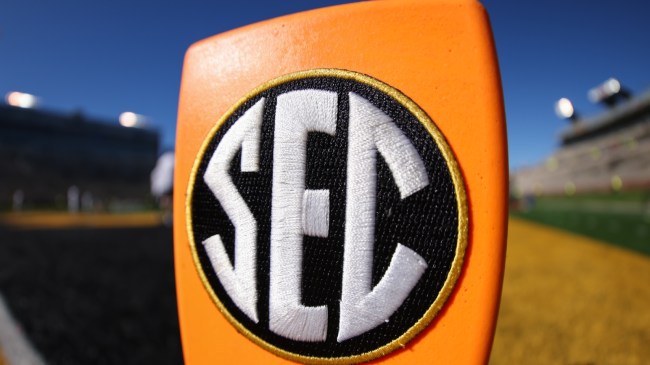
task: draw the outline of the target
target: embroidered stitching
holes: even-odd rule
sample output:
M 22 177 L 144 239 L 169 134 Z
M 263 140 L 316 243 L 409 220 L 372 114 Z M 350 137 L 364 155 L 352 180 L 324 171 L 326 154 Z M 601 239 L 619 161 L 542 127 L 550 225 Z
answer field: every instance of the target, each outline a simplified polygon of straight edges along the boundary
M 224 316 L 241 332 L 260 346 L 288 359 L 309 363 L 356 363 L 376 358 L 401 347 L 429 324 L 449 296 L 460 273 L 467 240 L 468 218 L 463 180 L 452 153 L 441 134 L 425 113 L 403 94 L 378 80 L 352 71 L 321 69 L 290 74 L 271 81 L 255 89 L 226 113 L 209 134 L 200 150 L 188 185 L 187 216 L 189 240 L 196 267 L 207 291 Z M 435 177 L 437 190 L 441 177 L 439 173 L 447 174 L 451 187 L 455 227 L 449 232 L 445 220 L 421 233 L 418 237 L 454 233 L 450 262 L 427 262 L 432 249 L 410 239 L 385 240 L 404 235 L 385 222 L 405 222 L 395 217 L 420 191 L 429 191 L 430 176 Z M 312 133 L 347 139 L 347 182 L 336 188 L 309 185 L 311 171 L 306 169 Z M 323 305 L 311 298 L 320 290 L 304 286 L 318 277 L 319 250 L 341 252 L 340 287 L 327 288 L 326 298 L 339 293 L 340 307 L 336 317 L 338 304 L 330 301 Z M 412 142 L 418 134 L 402 121 L 403 111 L 420 124 L 443 162 L 431 175 L 431 156 L 424 160 Z M 229 166 L 238 159 L 241 173 L 263 174 L 272 165 L 270 200 L 259 195 L 265 190 L 257 185 L 241 185 L 252 174 L 238 174 Z M 431 276 L 434 269 L 445 273 L 442 285 L 432 298 L 419 303 L 431 290 L 418 283 Z M 395 121 L 383 111 L 386 102 L 374 96 L 376 92 L 390 97 L 399 108 Z M 342 92 L 320 87 L 336 80 L 364 91 Z M 261 148 L 267 135 L 273 137 L 273 159 L 268 163 Z M 218 219 L 203 215 L 213 199 L 223 212 Z M 268 274 L 260 274 L 258 255 L 270 255 Z M 410 318 L 404 306 L 423 309 L 415 318 Z M 275 133 L 262 132 L 267 119 L 275 125 Z M 197 185 L 199 171 L 204 171 L 204 180 L 208 190 Z M 391 198 L 389 178 L 398 190 L 397 199 Z M 341 250 L 331 246 L 333 238 L 344 241 Z M 256 241 L 268 234 L 268 248 Z M 270 218 L 255 217 L 268 208 Z M 295 85 L 295 91 L 282 91 L 285 85 Z M 203 245 L 197 246 L 194 238 L 203 236 Z M 338 227 L 343 212 L 345 232 Z M 214 198 L 198 194 L 209 190 Z M 341 211 L 341 196 L 347 201 Z M 382 245 L 377 247 L 377 237 L 381 237 Z M 235 307 L 246 316 L 236 314 Z
M 230 163 L 241 146 L 242 152 L 241 171 L 254 172 L 258 171 L 259 165 L 258 157 L 263 106 L 265 100 L 262 98 L 238 120 L 233 127 L 229 129 L 211 158 L 204 176 L 205 182 L 217 198 L 235 227 L 235 264 L 230 262 L 220 235 L 215 235 L 203 241 L 207 253 L 213 268 L 225 289 L 240 310 L 257 323 L 258 319 L 256 307 L 257 303 L 257 293 L 255 272 L 256 266 L 256 249 L 257 222 L 253 215 L 232 181 L 228 172 Z
M 317 90 L 302 90 L 291 92 L 278 96 L 275 119 L 275 132 L 274 141 L 271 224 L 269 327 L 275 333 L 294 340 L 309 341 L 324 341 L 327 334 L 328 311 L 326 306 L 310 307 L 302 305 L 301 290 L 302 274 L 303 214 L 302 210 L 305 191 L 307 132 L 323 132 L 334 136 L 336 128 L 337 94 L 332 92 Z

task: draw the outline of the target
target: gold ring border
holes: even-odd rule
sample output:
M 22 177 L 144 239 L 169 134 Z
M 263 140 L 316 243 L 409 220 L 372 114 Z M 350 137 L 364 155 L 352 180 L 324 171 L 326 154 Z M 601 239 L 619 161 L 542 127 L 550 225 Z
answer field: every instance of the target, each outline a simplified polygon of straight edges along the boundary
M 351 364 L 369 361 L 388 354 L 403 347 L 426 327 L 434 319 L 449 297 L 461 272 L 468 240 L 468 232 L 469 222 L 466 193 L 463 178 L 453 153 L 444 136 L 431 119 L 417 104 L 397 89 L 368 75 L 348 70 L 323 68 L 291 73 L 271 80 L 257 87 L 227 110 L 210 131 L 203 142 L 191 171 L 186 200 L 186 222 L 189 241 L 194 263 L 201 280 L 209 295 L 220 311 L 235 328 L 256 344 L 273 353 L 284 358 L 309 364 Z M 379 348 L 357 355 L 330 358 L 300 355 L 277 347 L 256 336 L 235 319 L 219 299 L 209 283 L 199 260 L 193 233 L 191 212 L 193 190 L 198 169 L 208 147 L 217 132 L 229 117 L 245 103 L 264 91 L 290 81 L 313 77 L 334 77 L 356 81 L 376 88 L 392 97 L 413 114 L 425 127 L 436 143 L 447 163 L 456 192 L 458 215 L 458 235 L 455 256 L 447 278 L 437 297 L 422 317 L 410 328 L 398 338 Z

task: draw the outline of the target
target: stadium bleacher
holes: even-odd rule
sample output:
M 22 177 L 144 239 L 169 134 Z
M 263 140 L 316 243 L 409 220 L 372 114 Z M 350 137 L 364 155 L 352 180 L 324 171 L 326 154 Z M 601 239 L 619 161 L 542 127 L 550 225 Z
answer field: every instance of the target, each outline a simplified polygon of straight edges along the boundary
M 0 210 L 23 209 L 66 209 L 68 202 L 68 194 L 76 194 L 81 208 L 88 210 L 103 210 L 143 204 L 150 198 L 149 179 L 157 158 L 159 140 L 158 131 L 141 128 L 127 128 L 115 123 L 89 118 L 78 112 L 68 115 L 36 109 L 22 108 L 0 104 Z
M 541 164 L 517 169 L 511 173 L 511 192 L 515 197 L 549 195 L 572 195 L 578 193 L 607 192 L 613 191 L 650 188 L 650 91 L 638 97 L 617 105 L 597 117 L 575 122 L 562 134 L 559 148 Z

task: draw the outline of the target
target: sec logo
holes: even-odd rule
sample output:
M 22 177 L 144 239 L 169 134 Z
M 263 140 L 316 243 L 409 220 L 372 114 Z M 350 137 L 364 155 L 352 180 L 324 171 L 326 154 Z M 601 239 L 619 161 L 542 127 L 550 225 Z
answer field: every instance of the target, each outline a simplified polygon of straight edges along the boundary
M 319 69 L 282 76 L 253 90 L 217 121 L 196 158 L 187 193 L 187 227 L 195 265 L 209 295 L 228 321 L 253 342 L 282 357 L 306 363 L 358 363 L 376 358 L 402 347 L 428 325 L 443 306 L 461 272 L 467 242 L 468 214 L 462 174 L 444 137 L 424 111 L 399 90 L 364 74 L 336 69 Z

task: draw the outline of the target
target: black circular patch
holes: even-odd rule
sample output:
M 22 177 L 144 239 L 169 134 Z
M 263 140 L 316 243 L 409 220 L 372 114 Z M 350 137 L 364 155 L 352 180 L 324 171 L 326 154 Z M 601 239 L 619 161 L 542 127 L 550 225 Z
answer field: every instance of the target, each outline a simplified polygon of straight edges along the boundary
M 460 272 L 467 239 L 467 212 L 463 182 L 454 158 L 442 135 L 424 112 L 405 96 L 388 85 L 364 75 L 343 70 L 315 70 L 286 76 L 257 88 L 223 117 L 207 138 L 195 163 L 188 194 L 188 230 L 196 264 L 207 290 L 219 308 L 239 331 L 258 344 L 279 355 L 296 361 L 347 363 L 365 361 L 385 354 L 400 347 L 428 325 L 447 299 Z M 377 186 L 375 240 L 372 271 L 373 286 L 383 277 L 399 242 L 419 254 L 427 262 L 427 269 L 399 308 L 390 316 L 390 320 L 364 333 L 338 343 L 337 336 L 342 285 L 346 200 L 346 177 L 348 142 L 349 92 L 357 94 L 391 117 L 394 123 L 414 146 L 425 165 L 429 180 L 429 185 L 403 200 L 387 164 L 377 153 Z M 306 306 L 328 306 L 327 339 L 322 342 L 305 342 L 288 339 L 269 330 L 270 245 L 274 138 L 274 125 L 277 97 L 287 92 L 308 89 L 334 91 L 339 96 L 335 135 L 308 133 L 305 189 L 329 189 L 329 233 L 327 238 L 303 236 L 302 304 Z M 240 194 L 257 220 L 257 308 L 259 322 L 255 323 L 236 306 L 224 289 L 213 269 L 202 242 L 211 236 L 220 235 L 230 258 L 234 262 L 234 226 L 203 179 L 209 161 L 224 135 L 242 115 L 262 98 L 266 99 L 264 107 L 258 172 L 241 172 L 241 148 L 232 161 L 229 173 Z

